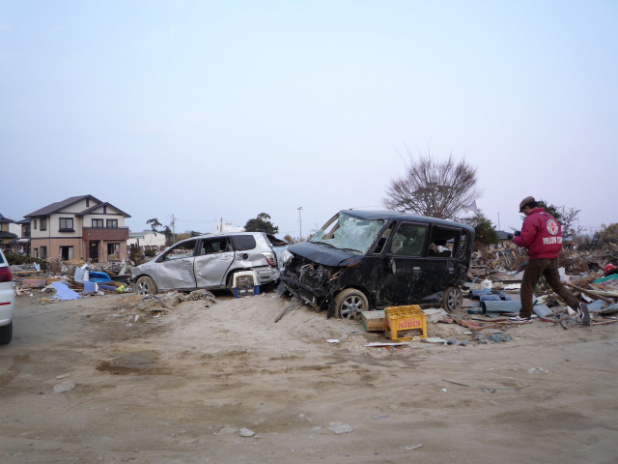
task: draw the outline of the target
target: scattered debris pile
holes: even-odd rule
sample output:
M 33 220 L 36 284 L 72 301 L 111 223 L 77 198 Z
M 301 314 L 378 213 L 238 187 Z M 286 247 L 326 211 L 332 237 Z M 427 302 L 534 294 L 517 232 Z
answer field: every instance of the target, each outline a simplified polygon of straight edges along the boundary
M 501 343 L 513 340 L 507 332 L 518 325 L 508 319 L 520 312 L 520 286 L 527 258 L 513 249 L 496 250 L 480 252 L 474 257 L 469 276 L 469 283 L 463 286 L 464 298 L 461 310 L 446 312 L 440 309 L 423 307 L 427 318 L 429 336 L 420 341 L 448 345 L 465 346 L 470 344 Z M 561 279 L 570 291 L 588 306 L 591 327 L 618 322 L 618 268 L 601 257 L 567 250 L 561 257 L 561 263 L 565 263 L 565 267 L 560 269 Z M 546 323 L 548 327 L 560 327 L 564 329 L 583 327 L 580 316 L 563 302 L 542 279 L 536 288 L 533 321 Z M 383 318 L 363 313 L 364 317 L 361 321 L 367 332 L 379 331 L 385 334 Z
M 45 272 L 37 264 L 14 265 L 10 267 L 14 278 L 16 295 L 26 295 L 32 297 L 37 289 L 41 293 L 56 293 L 49 298 L 42 299 L 44 303 L 56 299 L 75 299 L 87 295 L 100 295 L 121 293 L 132 290 L 124 280 L 114 280 L 115 275 L 111 275 L 101 270 L 96 270 L 89 265 L 80 260 L 74 260 L 62 262 L 51 258 L 50 264 Z

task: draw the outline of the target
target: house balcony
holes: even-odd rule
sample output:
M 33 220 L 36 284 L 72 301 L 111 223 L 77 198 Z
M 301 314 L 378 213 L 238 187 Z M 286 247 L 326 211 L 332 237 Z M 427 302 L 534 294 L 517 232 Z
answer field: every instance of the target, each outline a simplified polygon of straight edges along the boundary
M 111 228 L 83 227 L 82 232 L 82 239 L 85 241 L 95 241 L 99 240 L 108 241 L 124 241 L 128 240 L 129 236 L 129 227 Z

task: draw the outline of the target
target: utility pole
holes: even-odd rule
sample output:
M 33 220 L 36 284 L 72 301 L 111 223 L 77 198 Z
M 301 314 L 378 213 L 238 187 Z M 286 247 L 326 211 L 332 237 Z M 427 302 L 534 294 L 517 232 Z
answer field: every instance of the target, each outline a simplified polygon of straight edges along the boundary
M 173 243 L 176 243 L 175 223 L 175 217 L 173 212 L 172 215 L 172 223 L 171 221 L 173 236 Z
M 302 221 L 301 212 L 303 208 L 302 209 L 302 206 L 297 208 L 299 212 L 299 217 L 300 235 L 300 240 L 301 242 L 303 238 L 302 235 Z

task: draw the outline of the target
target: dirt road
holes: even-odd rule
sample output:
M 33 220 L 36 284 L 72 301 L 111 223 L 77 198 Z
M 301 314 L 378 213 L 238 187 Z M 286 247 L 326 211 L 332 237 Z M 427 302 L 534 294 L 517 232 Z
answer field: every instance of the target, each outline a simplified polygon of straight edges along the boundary
M 618 359 L 617 325 L 563 328 L 540 322 L 506 329 L 512 340 L 504 343 L 449 346 L 415 342 L 400 350 L 368 348 L 363 344 L 384 339 L 382 334 L 366 333 L 359 323 L 331 319 L 300 306 L 275 323 L 286 302 L 273 293 L 239 299 L 219 295 L 215 305 L 204 301 L 184 302 L 159 318 L 137 308 L 141 298 L 135 295 L 111 295 L 47 304 L 19 296 L 12 344 L 0 347 L 0 464 L 124 462 L 147 463 L 421 463 L 614 463 L 618 458 Z M 429 335 L 467 339 L 463 327 L 430 324 Z

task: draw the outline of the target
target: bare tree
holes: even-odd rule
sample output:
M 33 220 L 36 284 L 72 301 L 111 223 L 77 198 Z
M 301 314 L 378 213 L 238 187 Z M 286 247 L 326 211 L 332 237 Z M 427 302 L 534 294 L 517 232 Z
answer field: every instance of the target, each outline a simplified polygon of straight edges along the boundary
M 583 228 L 579 224 L 578 216 L 581 211 L 574 208 L 568 208 L 563 205 L 560 209 L 561 215 L 561 219 L 562 232 L 563 236 L 573 239 L 582 234 Z
M 545 210 L 556 218 L 561 225 L 563 237 L 573 239 L 582 234 L 584 228 L 579 225 L 579 220 L 578 215 L 582 211 L 571 207 L 569 209 L 566 205 L 558 206 L 549 203 L 544 200 L 539 200 L 539 206 L 543 206 Z
M 454 218 L 457 212 L 480 197 L 480 193 L 475 188 L 477 181 L 476 173 L 477 169 L 470 166 L 464 160 L 456 163 L 451 154 L 446 162 L 433 161 L 429 156 L 422 156 L 415 162 L 410 155 L 410 164 L 402 177 L 392 180 L 384 200 L 385 207 L 390 211 L 411 212 L 420 215 L 447 219 Z

